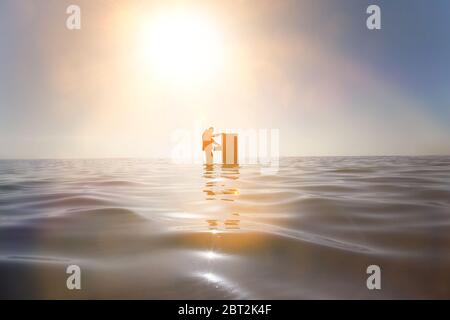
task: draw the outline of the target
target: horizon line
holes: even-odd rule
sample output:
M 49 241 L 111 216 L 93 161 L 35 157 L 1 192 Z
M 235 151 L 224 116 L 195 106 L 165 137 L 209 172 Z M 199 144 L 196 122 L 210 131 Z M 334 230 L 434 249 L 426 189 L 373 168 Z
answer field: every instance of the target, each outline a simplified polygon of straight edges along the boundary
M 152 160 L 166 160 L 171 158 L 169 157 L 161 157 L 139 156 L 131 156 L 127 157 L 119 156 L 114 156 L 110 157 L 56 157 L 52 158 L 48 157 L 17 157 L 19 158 L 11 157 L 12 158 L 4 157 L 0 157 L 0 161 L 12 161 L 17 160 L 21 161 L 26 160 L 110 160 L 114 159 L 119 160 L 131 159 Z M 417 154 L 415 155 L 401 154 L 383 155 L 378 155 L 292 155 L 280 156 L 279 159 L 286 158 L 340 158 L 363 157 L 369 158 L 382 157 L 450 157 L 450 154 Z

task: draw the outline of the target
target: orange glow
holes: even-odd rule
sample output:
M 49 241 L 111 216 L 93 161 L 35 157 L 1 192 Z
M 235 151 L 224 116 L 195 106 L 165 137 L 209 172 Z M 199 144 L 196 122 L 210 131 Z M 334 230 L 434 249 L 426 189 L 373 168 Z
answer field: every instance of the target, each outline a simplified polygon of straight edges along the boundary
M 138 36 L 138 53 L 139 61 L 144 67 L 145 71 L 149 71 L 155 78 L 180 86 L 185 86 L 193 84 L 198 85 L 210 80 L 219 74 L 225 63 L 226 50 L 222 31 L 213 18 L 204 12 L 191 9 L 176 8 L 159 11 L 157 14 L 148 17 L 144 17 L 139 25 Z

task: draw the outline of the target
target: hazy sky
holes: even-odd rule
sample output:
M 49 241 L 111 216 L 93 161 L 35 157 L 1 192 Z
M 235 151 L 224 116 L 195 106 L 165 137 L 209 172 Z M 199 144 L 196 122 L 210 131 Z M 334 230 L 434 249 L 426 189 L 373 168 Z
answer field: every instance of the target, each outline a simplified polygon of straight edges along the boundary
M 162 157 L 171 153 L 171 136 L 175 129 L 193 130 L 200 125 L 221 128 L 275 128 L 280 130 L 281 155 L 393 155 L 450 154 L 450 2 L 446 0 L 421 1 L 311 0 L 174 1 L 86 0 L 1 0 L 0 5 L 0 158 L 107 157 Z M 214 49 L 220 48 L 220 67 L 204 74 L 190 69 L 203 61 L 190 65 L 187 57 L 191 49 L 200 50 L 205 61 L 214 54 L 210 43 L 185 43 L 186 47 L 163 55 L 166 65 L 153 60 L 149 47 L 150 34 L 142 35 L 143 25 L 151 25 L 156 16 L 169 16 L 177 10 L 199 13 L 200 21 L 205 18 L 205 28 L 215 30 Z M 82 12 L 82 30 L 69 31 L 66 27 L 66 7 L 71 4 L 80 5 Z M 371 31 L 366 28 L 366 9 L 369 4 L 378 4 L 382 11 L 382 30 Z M 180 61 L 186 61 L 183 76 L 172 82 L 160 75 L 166 72 L 179 73 Z M 179 44 L 183 45 L 183 39 L 171 39 Z M 156 75 L 155 61 L 161 73 Z

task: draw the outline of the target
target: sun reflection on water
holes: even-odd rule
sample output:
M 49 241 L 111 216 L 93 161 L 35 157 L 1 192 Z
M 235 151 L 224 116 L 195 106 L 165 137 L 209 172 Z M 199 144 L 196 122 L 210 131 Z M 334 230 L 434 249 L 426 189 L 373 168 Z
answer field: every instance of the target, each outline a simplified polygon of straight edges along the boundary
M 203 277 L 210 282 L 214 282 L 215 283 L 221 282 L 221 278 L 218 276 L 212 273 L 208 272 L 207 273 L 203 273 L 202 276 Z
M 211 250 L 207 251 L 204 251 L 200 253 L 201 255 L 202 256 L 208 260 L 212 260 L 219 259 L 223 257 L 223 255 L 219 254 L 218 253 Z

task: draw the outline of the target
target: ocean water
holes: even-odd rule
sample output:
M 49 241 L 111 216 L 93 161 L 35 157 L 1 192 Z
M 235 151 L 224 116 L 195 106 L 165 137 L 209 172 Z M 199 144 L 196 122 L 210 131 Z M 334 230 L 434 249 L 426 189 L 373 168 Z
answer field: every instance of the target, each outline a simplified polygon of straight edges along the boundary
M 312 158 L 281 158 L 278 174 L 263 176 L 257 164 L 232 167 L 170 164 L 167 160 L 118 159 L 92 160 L 0 160 L 0 298 L 69 299 L 73 298 L 230 299 L 320 299 L 450 298 L 450 157 L 310 157 Z M 74 264 L 81 267 L 82 290 L 68 290 L 66 268 Z M 381 267 L 381 290 L 368 290 L 366 268 L 374 264 Z

